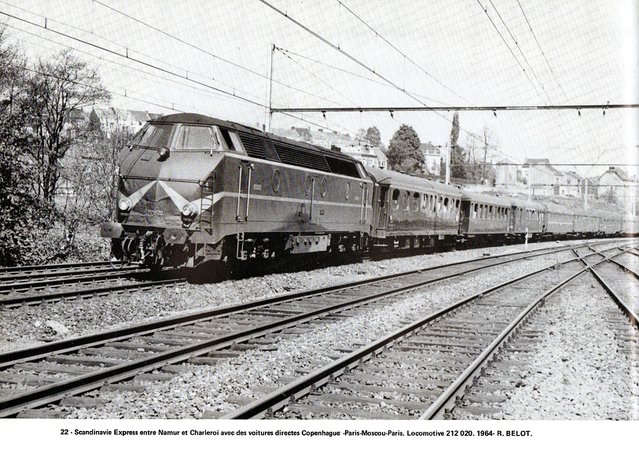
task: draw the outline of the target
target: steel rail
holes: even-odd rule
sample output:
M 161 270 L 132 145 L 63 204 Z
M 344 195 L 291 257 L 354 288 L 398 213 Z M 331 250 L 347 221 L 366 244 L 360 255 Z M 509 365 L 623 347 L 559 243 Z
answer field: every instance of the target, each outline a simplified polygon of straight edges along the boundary
M 118 270 L 105 270 L 88 273 L 81 271 L 73 271 L 68 277 L 60 278 L 55 278 L 40 280 L 32 282 L 25 281 L 15 282 L 0 282 L 0 293 L 9 293 L 12 291 L 22 291 L 35 290 L 47 287 L 68 284 L 85 284 L 93 282 L 126 277 L 132 277 L 138 275 L 145 275 L 146 271 L 135 268 L 126 271 Z M 84 276 L 79 275 L 84 274 Z
M 423 287 L 421 283 L 417 285 L 410 285 L 388 291 L 346 300 L 346 302 L 331 305 L 325 308 L 311 311 L 248 329 L 232 334 L 216 337 L 163 352 L 146 358 L 124 363 L 39 388 L 0 400 L 0 418 L 15 415 L 26 409 L 34 408 L 58 401 L 65 397 L 76 395 L 92 390 L 106 384 L 129 379 L 141 373 L 151 371 L 166 365 L 183 362 L 195 357 L 217 350 L 223 349 L 235 344 L 243 343 L 252 339 L 308 322 L 321 315 L 328 314 L 341 308 L 355 306 L 373 300 L 399 294 L 407 290 Z M 517 260 L 528 258 L 525 256 Z
M 594 251 L 604 257 L 603 261 L 593 265 L 590 265 L 584 261 L 586 260 L 580 259 L 610 296 L 620 309 L 628 318 L 633 326 L 637 327 L 639 330 L 639 318 L 637 314 L 629 304 L 620 296 L 614 291 L 613 287 L 604 280 L 602 276 L 595 271 L 594 267 L 606 261 L 616 264 L 621 267 L 624 271 L 629 272 L 638 278 L 637 273 L 618 262 L 614 260 L 611 256 L 607 256 L 596 251 Z M 626 252 L 625 250 L 617 255 L 620 255 Z
M 37 280 L 43 278 L 68 277 L 83 275 L 98 274 L 111 272 L 134 271 L 145 272 L 149 270 L 133 265 L 120 268 L 112 268 L 108 265 L 104 266 L 108 268 L 83 269 L 61 270 L 56 270 L 49 272 L 39 272 L 31 274 L 18 274 L 14 275 L 0 276 L 0 284 L 9 283 L 10 281 L 19 282 L 33 280 Z
M 10 272 L 29 271 L 43 270 L 52 269 L 63 269 L 80 268 L 90 266 L 107 266 L 111 263 L 107 261 L 101 261 L 99 262 L 81 262 L 75 263 L 55 264 L 32 265 L 9 267 L 4 267 L 0 268 L 0 275 Z
M 235 305 L 215 308 L 182 315 L 108 331 L 49 343 L 37 346 L 4 353 L 0 353 L 0 369 L 11 365 L 35 360 L 49 355 L 66 353 L 84 348 L 98 345 L 168 329 L 183 325 L 190 325 L 216 317 L 220 317 L 247 310 L 283 303 L 302 298 L 310 298 L 320 296 L 326 293 L 337 291 L 408 276 L 439 269 L 452 267 L 511 256 L 515 258 L 470 269 L 463 272 L 459 272 L 426 281 L 419 286 L 488 268 L 550 253 L 557 253 L 573 249 L 573 246 L 558 248 L 542 248 L 532 251 L 496 255 L 488 258 L 484 257 L 460 261 L 377 277 L 282 295 Z M 586 247 L 591 243 L 586 242 L 577 246 L 577 248 Z M 594 243 L 596 244 L 611 243 L 612 241 Z
M 458 377 L 432 404 L 420 417 L 421 420 L 441 419 L 445 413 L 451 411 L 457 399 L 465 389 L 468 386 L 472 384 L 479 373 L 490 361 L 495 354 L 508 342 L 515 332 L 530 316 L 532 312 L 545 303 L 547 299 L 559 290 L 584 273 L 589 269 L 586 267 L 545 292 L 533 300 L 491 343 Z M 583 261 L 583 258 L 579 257 L 573 261 Z M 606 261 L 605 259 L 598 262 L 602 263 Z
M 369 359 L 374 355 L 380 353 L 386 348 L 405 338 L 422 327 L 472 301 L 485 295 L 546 271 L 550 268 L 546 267 L 485 289 L 478 293 L 460 300 L 394 332 L 307 375 L 221 418 L 224 419 L 245 419 L 262 417 L 267 414 L 271 414 L 276 410 L 326 384 L 331 380 L 341 375 L 346 371 Z M 580 259 L 572 259 L 559 263 L 563 265 L 577 261 Z M 584 256 L 588 257 L 596 254 L 590 253 Z M 583 269 L 580 273 L 587 270 Z
M 107 295 L 114 292 L 129 290 L 149 289 L 157 287 L 162 287 L 173 284 L 185 282 L 185 278 L 173 278 L 169 279 L 119 285 L 115 285 L 67 291 L 60 291 L 37 295 L 4 297 L 0 297 L 0 307 L 15 307 L 25 305 L 33 305 L 50 301 L 57 301 L 65 298 L 72 297 L 77 298 L 90 296 Z

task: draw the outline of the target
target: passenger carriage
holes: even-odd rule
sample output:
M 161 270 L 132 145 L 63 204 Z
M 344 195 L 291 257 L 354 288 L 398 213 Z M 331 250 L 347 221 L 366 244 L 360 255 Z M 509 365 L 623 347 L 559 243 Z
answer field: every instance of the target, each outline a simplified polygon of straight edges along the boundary
M 552 239 L 563 238 L 573 231 L 573 227 L 575 215 L 575 211 L 566 206 L 551 202 L 544 202 L 545 209 L 544 214 L 543 233 L 543 237 Z
M 573 229 L 571 235 L 575 237 L 585 237 L 594 236 L 599 233 L 600 228 L 599 223 L 599 216 L 595 210 L 579 208 L 581 209 L 575 209 Z
M 465 243 L 474 241 L 479 237 L 483 242 L 489 240 L 494 241 L 505 238 L 509 231 L 510 227 L 511 208 L 510 201 L 506 198 L 477 193 L 466 191 L 462 191 L 460 216 L 461 218 L 459 230 L 460 240 Z
M 510 198 L 511 210 L 510 225 L 507 236 L 519 239 L 524 239 L 527 234 L 529 238 L 537 239 L 542 235 L 543 230 L 545 207 L 537 202 L 522 199 Z
M 376 208 L 372 235 L 376 249 L 404 249 L 438 245 L 454 244 L 458 233 L 461 199 L 461 192 L 458 188 L 421 178 L 405 175 L 397 172 L 366 167 L 366 170 L 375 181 L 374 204 Z

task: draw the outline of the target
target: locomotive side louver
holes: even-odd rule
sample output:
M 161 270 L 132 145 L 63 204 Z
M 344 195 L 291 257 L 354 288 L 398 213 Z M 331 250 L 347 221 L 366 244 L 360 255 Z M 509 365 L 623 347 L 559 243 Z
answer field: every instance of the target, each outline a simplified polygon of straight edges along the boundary
M 324 156 L 308 152 L 302 149 L 295 149 L 280 143 L 274 142 L 275 148 L 282 162 L 288 164 L 319 170 L 327 172 L 332 172 Z
M 267 157 L 266 151 L 263 139 L 261 138 L 250 136 L 245 134 L 239 133 L 240 138 L 248 155 L 251 157 L 266 159 Z

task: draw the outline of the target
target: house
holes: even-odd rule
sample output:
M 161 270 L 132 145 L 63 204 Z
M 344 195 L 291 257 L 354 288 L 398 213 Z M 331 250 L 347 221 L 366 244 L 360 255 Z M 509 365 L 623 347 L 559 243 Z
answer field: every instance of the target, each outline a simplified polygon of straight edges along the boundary
M 502 188 L 507 191 L 514 186 L 521 186 L 521 174 L 518 169 L 517 166 L 508 160 L 497 162 L 495 181 L 495 187 Z
M 144 111 L 136 111 L 110 107 L 108 108 L 93 108 L 90 115 L 95 121 L 99 123 L 101 129 L 105 132 L 107 136 L 111 136 L 115 132 L 119 130 L 125 130 L 132 134 L 134 134 L 141 129 L 146 122 L 161 116 L 161 114 L 151 113 Z
M 607 171 L 603 173 L 599 179 L 598 191 L 597 195 L 599 199 L 608 199 L 611 201 L 615 201 L 621 205 L 627 211 L 633 214 L 636 214 L 637 198 L 637 187 L 639 183 L 635 177 L 631 177 L 622 169 L 615 167 L 610 167 Z
M 566 171 L 568 172 L 563 172 L 562 181 L 560 188 L 560 194 L 564 196 L 575 197 L 579 197 L 582 195 L 581 190 L 581 183 L 583 179 L 581 176 L 576 173 L 571 171 Z
M 561 173 L 550 165 L 549 159 L 526 159 L 524 166 L 525 178 L 532 196 L 545 196 L 560 195 L 559 188 Z
M 346 145 L 339 148 L 341 152 L 355 158 L 361 162 L 366 166 L 383 169 L 387 169 L 387 157 L 381 150 L 379 147 L 374 147 L 367 145 Z
M 442 158 L 441 147 L 437 145 L 433 145 L 430 141 L 426 143 L 421 143 L 419 147 L 419 152 L 423 155 L 424 159 L 424 170 L 431 174 L 436 176 L 440 176 L 441 169 L 442 165 Z

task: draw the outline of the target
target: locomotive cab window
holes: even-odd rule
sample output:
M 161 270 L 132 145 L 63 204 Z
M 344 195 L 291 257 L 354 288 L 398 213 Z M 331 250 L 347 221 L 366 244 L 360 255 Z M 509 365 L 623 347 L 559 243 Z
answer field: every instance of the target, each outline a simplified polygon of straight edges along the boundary
M 170 136 L 174 126 L 174 124 L 149 124 L 144 128 L 132 139 L 131 144 L 135 146 L 164 147 L 168 145 Z
M 216 150 L 219 145 L 216 134 L 211 127 L 205 126 L 195 126 L 183 125 L 180 128 L 176 143 L 176 148 L 183 150 Z
M 221 133 L 227 148 L 227 149 L 232 150 L 236 150 L 236 148 L 233 142 L 228 130 L 224 128 L 220 128 Z

